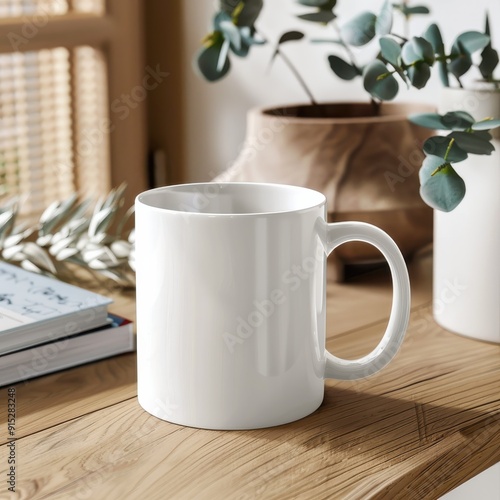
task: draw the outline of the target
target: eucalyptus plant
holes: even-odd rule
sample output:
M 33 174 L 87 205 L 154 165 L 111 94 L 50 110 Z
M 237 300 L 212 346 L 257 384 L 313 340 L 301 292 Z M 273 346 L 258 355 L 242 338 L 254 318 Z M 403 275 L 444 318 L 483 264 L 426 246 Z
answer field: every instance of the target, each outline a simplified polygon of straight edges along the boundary
M 341 51 L 328 56 L 327 61 L 332 71 L 343 80 L 362 79 L 364 88 L 369 94 L 376 110 L 381 102 L 394 99 L 397 95 L 401 84 L 418 89 L 425 87 L 435 68 L 443 85 L 447 87 L 454 81 L 459 87 L 463 87 L 462 77 L 474 67 L 482 79 L 500 90 L 500 82 L 493 77 L 499 62 L 498 52 L 492 47 L 489 21 L 487 16 L 484 32 L 469 31 L 459 34 L 447 50 L 438 26 L 432 23 L 421 36 L 408 37 L 408 20 L 415 15 L 429 14 L 429 9 L 422 5 L 410 5 L 405 0 L 395 4 L 386 0 L 378 12 L 362 12 L 344 23 L 339 23 L 335 11 L 337 0 L 297 0 L 300 5 L 311 7 L 311 11 L 298 15 L 302 20 L 323 25 L 331 30 L 334 37 L 310 40 L 316 43 L 329 43 Z M 422 197 L 427 204 L 439 210 L 450 211 L 458 205 L 465 195 L 465 184 L 451 164 L 467 159 L 469 154 L 490 155 L 494 149 L 490 130 L 500 126 L 500 121 L 486 117 L 477 123 L 469 113 L 458 111 L 446 115 L 430 114 L 411 116 L 412 121 L 421 126 L 451 132 L 445 137 L 437 136 L 429 138 L 423 146 L 427 156 L 419 173 Z M 253 45 L 261 45 L 267 42 L 255 26 L 263 6 L 262 0 L 219 0 L 219 10 L 213 18 L 213 31 L 204 39 L 203 46 L 196 58 L 196 67 L 204 78 L 210 81 L 218 81 L 230 71 L 232 56 L 246 57 Z M 276 43 L 271 62 L 278 56 L 289 67 L 308 96 L 313 106 L 317 104 L 312 93 L 291 60 L 281 50 L 281 44 L 301 40 L 305 34 L 296 30 L 283 33 Z M 369 62 L 359 62 L 352 49 L 369 45 L 377 45 L 376 57 L 371 56 Z M 393 30 L 393 19 L 396 12 L 407 20 L 403 35 Z

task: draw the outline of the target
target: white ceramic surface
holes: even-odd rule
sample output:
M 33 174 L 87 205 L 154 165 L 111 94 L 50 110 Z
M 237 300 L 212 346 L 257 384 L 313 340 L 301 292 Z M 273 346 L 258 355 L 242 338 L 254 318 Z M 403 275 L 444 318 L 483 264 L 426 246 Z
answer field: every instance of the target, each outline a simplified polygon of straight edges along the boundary
M 396 353 L 403 339 L 409 318 L 410 293 L 407 269 L 397 246 L 383 231 L 367 224 L 352 222 L 329 224 L 325 222 L 325 198 L 321 193 L 304 188 L 272 184 L 240 183 L 208 183 L 165 187 L 142 193 L 136 200 L 137 332 L 138 368 L 138 399 L 143 408 L 159 418 L 188 426 L 216 429 L 244 429 L 274 426 L 302 418 L 317 409 L 323 400 L 324 378 L 353 379 L 369 376 L 384 367 Z M 390 321 L 380 344 L 363 358 L 353 361 L 341 360 L 325 351 L 326 257 L 338 244 L 352 240 L 366 241 L 378 247 L 389 261 L 394 282 L 394 296 Z
M 468 159 L 454 166 L 466 183 L 466 195 L 458 207 L 450 213 L 435 211 L 434 224 L 434 260 L 433 299 L 435 320 L 446 329 L 472 338 L 500 343 L 500 147 L 499 132 L 497 130 L 493 141 L 496 151 L 490 156 L 471 155 Z M 500 91 L 471 91 L 449 88 L 443 93 L 440 113 L 456 110 L 466 110 L 478 120 L 488 117 L 500 118 Z

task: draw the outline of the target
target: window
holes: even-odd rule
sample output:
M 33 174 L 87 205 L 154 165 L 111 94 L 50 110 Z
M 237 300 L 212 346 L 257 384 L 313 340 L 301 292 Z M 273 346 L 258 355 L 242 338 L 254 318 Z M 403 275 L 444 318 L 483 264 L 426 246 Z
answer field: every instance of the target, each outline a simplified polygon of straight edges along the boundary
M 141 83 L 145 70 L 142 60 L 140 0 L 5 0 L 0 0 L 0 184 L 3 192 L 21 197 L 24 213 L 38 213 L 56 199 L 64 199 L 75 191 L 94 196 L 107 193 L 111 187 L 125 181 L 130 185 L 128 196 L 131 204 L 134 194 L 146 188 L 144 110 L 141 102 L 133 102 L 124 114 L 121 98 Z

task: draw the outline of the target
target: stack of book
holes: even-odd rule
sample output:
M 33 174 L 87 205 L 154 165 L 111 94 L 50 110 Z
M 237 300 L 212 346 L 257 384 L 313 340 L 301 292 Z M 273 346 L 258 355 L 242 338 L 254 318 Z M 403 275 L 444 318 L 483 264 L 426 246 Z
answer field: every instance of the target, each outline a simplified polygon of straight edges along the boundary
M 42 375 L 125 352 L 133 351 L 135 347 L 132 323 L 128 320 L 109 313 L 107 309 L 112 300 L 100 295 L 48 277 L 29 272 L 12 265 L 0 261 L 0 386 L 27 380 Z

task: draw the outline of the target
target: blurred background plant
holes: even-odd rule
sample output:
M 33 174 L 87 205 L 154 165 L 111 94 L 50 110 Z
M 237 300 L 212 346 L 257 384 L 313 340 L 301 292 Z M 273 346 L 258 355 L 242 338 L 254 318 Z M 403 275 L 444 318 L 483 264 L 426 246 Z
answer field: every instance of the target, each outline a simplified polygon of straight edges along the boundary
M 428 14 L 430 9 L 423 5 L 411 5 L 406 1 L 395 3 L 385 0 L 379 12 L 362 12 L 344 23 L 340 23 L 335 12 L 337 0 L 296 0 L 299 4 L 314 9 L 296 17 L 302 20 L 323 25 L 333 33 L 333 38 L 311 39 L 312 43 L 325 43 L 337 47 L 337 51 L 326 58 L 332 71 L 343 80 L 362 79 L 364 88 L 372 99 L 374 115 L 379 114 L 381 102 L 392 100 L 397 96 L 401 82 L 409 88 L 423 89 L 431 77 L 432 69 L 436 67 L 443 86 L 450 87 L 453 81 L 459 89 L 464 87 L 463 76 L 474 68 L 477 72 L 477 79 L 500 92 L 500 81 L 493 76 L 499 62 L 498 52 L 492 47 L 489 20 L 487 15 L 484 31 L 468 31 L 458 34 L 448 49 L 444 43 L 440 28 L 433 22 L 422 35 L 409 37 L 409 22 L 412 16 Z M 451 131 L 446 139 L 434 137 L 425 141 L 424 150 L 427 156 L 420 171 L 421 195 L 425 202 L 433 208 L 444 211 L 453 210 L 465 196 L 465 184 L 452 165 L 467 158 L 469 154 L 490 155 L 494 149 L 490 130 L 499 126 L 500 121 L 482 117 L 479 123 L 469 114 L 458 111 L 442 117 L 436 114 L 410 117 L 416 124 L 430 128 Z M 256 23 L 263 7 L 263 0 L 220 0 L 218 10 L 213 17 L 211 33 L 203 39 L 203 46 L 196 55 L 195 68 L 207 81 L 214 82 L 227 75 L 231 67 L 231 55 L 246 57 L 252 46 L 266 44 L 266 38 L 257 30 Z M 313 107 L 318 104 L 294 63 L 280 49 L 282 44 L 301 40 L 306 37 L 300 30 L 286 31 L 278 38 L 271 62 L 280 57 L 303 88 Z M 375 44 L 375 49 L 363 63 L 359 61 L 359 55 L 352 50 Z M 404 16 L 404 34 L 393 32 L 394 14 Z M 451 15 L 445 22 L 454 24 Z
M 0 256 L 4 260 L 22 267 L 27 270 L 59 278 L 66 281 L 82 281 L 95 280 L 102 285 L 111 282 L 123 287 L 135 287 L 134 262 L 134 229 L 129 229 L 127 223 L 133 213 L 133 207 L 127 210 L 123 209 L 125 184 L 112 190 L 107 196 L 97 200 L 92 207 L 91 200 L 80 200 L 76 194 L 63 201 L 56 201 L 46 208 L 35 224 L 18 223 L 20 204 L 19 198 L 5 198 L 0 205 Z

